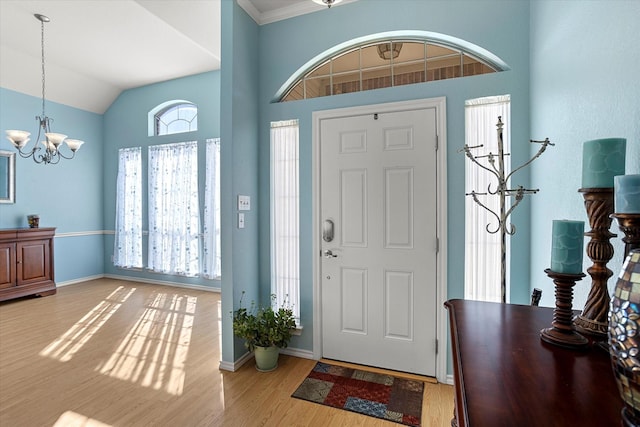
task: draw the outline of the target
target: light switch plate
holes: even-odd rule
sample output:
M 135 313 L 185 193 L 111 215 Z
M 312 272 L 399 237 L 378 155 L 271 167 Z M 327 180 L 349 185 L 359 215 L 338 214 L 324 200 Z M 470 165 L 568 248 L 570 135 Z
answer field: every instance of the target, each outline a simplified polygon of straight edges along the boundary
M 240 195 L 238 195 L 238 210 L 242 211 L 246 211 L 250 210 L 250 196 Z
M 238 213 L 238 228 L 241 229 L 245 228 L 245 214 L 243 213 Z

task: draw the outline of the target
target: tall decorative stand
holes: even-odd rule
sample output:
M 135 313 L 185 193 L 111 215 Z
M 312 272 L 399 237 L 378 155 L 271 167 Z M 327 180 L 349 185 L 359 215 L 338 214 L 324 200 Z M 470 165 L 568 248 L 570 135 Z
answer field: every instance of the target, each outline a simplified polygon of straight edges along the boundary
M 573 289 L 577 281 L 582 280 L 586 275 L 582 273 L 576 274 L 557 273 L 549 269 L 545 269 L 545 273 L 554 280 L 555 288 L 556 305 L 554 312 L 552 327 L 541 330 L 540 337 L 543 341 L 556 345 L 568 348 L 579 349 L 587 347 L 589 342 L 587 338 L 576 332 L 572 321 L 573 313 L 572 309 Z
M 526 194 L 536 194 L 539 189 L 526 189 L 521 186 L 509 189 L 509 180 L 511 176 L 531 163 L 545 151 L 548 145 L 553 145 L 547 137 L 544 141 L 529 140 L 533 143 L 538 143 L 542 145 L 536 154 L 525 163 L 506 174 L 504 158 L 511 153 L 504 153 L 503 142 L 503 124 L 499 115 L 497 124 L 498 154 L 490 153 L 483 155 L 473 155 L 471 151 L 483 147 L 483 145 L 473 146 L 465 145 L 462 150 L 473 163 L 495 176 L 498 182 L 496 188 L 492 190 L 490 183 L 486 192 L 479 193 L 474 190 L 465 195 L 471 196 L 476 203 L 494 216 L 498 222 L 494 229 L 488 223 L 485 228 L 491 235 L 500 232 L 501 240 L 501 302 L 506 303 L 506 235 L 515 235 L 516 228 L 512 223 L 507 227 L 507 219 Z M 495 212 L 481 202 L 478 196 L 495 196 L 499 196 L 499 211 Z M 514 197 L 516 201 L 507 208 L 506 197 Z M 486 158 L 489 165 L 482 164 L 479 159 Z
M 608 279 L 614 274 L 607 266 L 614 253 L 613 245 L 608 241 L 613 237 L 618 236 L 609 231 L 611 224 L 611 216 L 614 206 L 613 188 L 582 188 L 578 191 L 583 193 L 584 203 L 589 220 L 591 230 L 584 235 L 591 238 L 587 246 L 586 253 L 594 264 L 586 270 L 592 279 L 591 288 L 582 312 L 574 320 L 575 327 L 580 332 L 589 335 L 599 342 L 607 339 L 608 323 L 608 314 L 610 306 L 610 298 L 607 286 Z
M 616 219 L 620 229 L 626 236 L 621 239 L 625 243 L 624 258 L 625 260 L 631 250 L 640 248 L 640 214 L 634 213 L 614 213 L 610 216 Z

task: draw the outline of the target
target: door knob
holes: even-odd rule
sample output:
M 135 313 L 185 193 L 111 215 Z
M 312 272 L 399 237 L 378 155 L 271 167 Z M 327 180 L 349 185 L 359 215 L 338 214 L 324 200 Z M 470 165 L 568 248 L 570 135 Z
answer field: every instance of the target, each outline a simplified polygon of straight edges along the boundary
M 331 251 L 332 250 L 326 250 L 323 252 L 323 256 L 327 258 L 334 258 L 338 256 Z

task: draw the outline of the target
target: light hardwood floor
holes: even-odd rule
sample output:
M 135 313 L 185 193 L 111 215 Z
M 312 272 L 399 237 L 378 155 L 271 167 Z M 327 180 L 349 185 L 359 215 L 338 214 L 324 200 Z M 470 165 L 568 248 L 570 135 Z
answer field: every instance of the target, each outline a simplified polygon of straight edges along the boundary
M 165 427 L 223 426 L 397 426 L 397 424 L 296 399 L 289 397 L 314 365 L 315 361 L 282 355 L 278 369 L 271 373 L 258 373 L 250 361 L 236 372 L 220 371 L 220 294 L 108 279 L 101 279 L 59 288 L 57 295 L 40 298 L 29 298 L 0 303 L 0 427 L 59 427 L 152 426 Z M 449 426 L 453 408 L 452 386 L 426 383 L 422 426 Z

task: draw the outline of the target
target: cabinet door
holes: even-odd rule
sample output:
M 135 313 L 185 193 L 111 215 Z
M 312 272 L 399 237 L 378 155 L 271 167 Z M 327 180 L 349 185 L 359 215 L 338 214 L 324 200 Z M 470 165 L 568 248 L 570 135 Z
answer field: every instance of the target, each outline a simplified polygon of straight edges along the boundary
M 17 242 L 17 285 L 19 286 L 51 279 L 50 240 L 32 240 L 34 241 Z
M 0 289 L 8 288 L 16 285 L 16 243 L 0 243 Z

